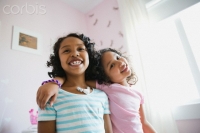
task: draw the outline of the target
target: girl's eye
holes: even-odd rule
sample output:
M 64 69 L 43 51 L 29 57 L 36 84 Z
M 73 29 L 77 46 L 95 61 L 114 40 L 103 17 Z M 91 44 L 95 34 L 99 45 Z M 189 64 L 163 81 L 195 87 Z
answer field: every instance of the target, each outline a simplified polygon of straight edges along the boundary
M 111 64 L 110 68 L 114 67 L 114 64 Z
M 69 50 L 64 50 L 64 53 L 69 53 L 71 51 Z
M 117 56 L 117 60 L 118 60 L 122 57 L 119 56 Z

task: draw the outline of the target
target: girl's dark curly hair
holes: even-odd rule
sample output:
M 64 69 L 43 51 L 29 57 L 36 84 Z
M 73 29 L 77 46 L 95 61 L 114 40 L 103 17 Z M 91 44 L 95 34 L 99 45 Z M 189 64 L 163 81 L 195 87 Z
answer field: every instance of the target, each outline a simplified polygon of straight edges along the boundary
M 110 51 L 116 53 L 120 56 L 124 57 L 128 62 L 128 58 L 124 56 L 118 51 L 114 49 L 110 48 L 104 48 L 106 49 L 102 49 L 94 53 L 96 54 L 94 56 L 96 64 L 93 68 L 93 72 L 95 72 L 95 77 L 94 77 L 98 82 L 100 84 L 111 84 L 114 82 L 111 82 L 109 78 L 105 73 L 104 68 L 103 70 L 102 59 L 102 55 L 106 52 Z M 132 68 L 130 66 L 131 71 L 131 75 L 127 77 L 127 82 L 129 82 L 131 84 L 136 84 L 137 80 L 137 77 Z
M 47 61 L 47 67 L 52 67 L 52 71 L 50 72 L 48 72 L 49 77 L 66 77 L 64 69 L 62 68 L 59 56 L 59 52 L 60 46 L 64 39 L 68 38 L 69 37 L 74 37 L 79 39 L 82 40 L 85 46 L 89 56 L 89 63 L 90 61 L 92 62 L 95 51 L 94 46 L 96 44 L 91 42 L 89 37 L 87 37 L 83 34 L 73 33 L 71 33 L 66 36 L 59 38 L 57 41 L 54 45 L 53 50 L 53 54 L 50 55 L 50 59 L 51 60 Z M 93 71 L 89 71 L 91 68 L 90 62 L 89 65 L 85 72 L 85 79 L 88 80 L 93 80 L 91 75 L 93 75 L 92 72 Z

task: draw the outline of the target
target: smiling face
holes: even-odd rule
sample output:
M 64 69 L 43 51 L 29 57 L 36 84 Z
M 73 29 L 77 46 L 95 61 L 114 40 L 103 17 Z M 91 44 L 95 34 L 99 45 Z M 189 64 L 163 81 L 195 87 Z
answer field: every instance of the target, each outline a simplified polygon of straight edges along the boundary
M 127 77 L 131 75 L 131 71 L 128 64 L 127 60 L 123 57 L 122 57 L 116 53 L 114 52 L 108 51 L 104 53 L 103 54 L 101 58 L 102 63 L 104 71 L 105 71 L 105 73 L 108 77 L 113 83 L 117 83 L 122 84 L 122 85 L 127 83 Z
M 67 75 L 79 75 L 83 74 L 84 75 L 87 68 L 89 64 L 89 62 L 88 53 L 86 48 L 83 42 L 83 41 L 78 38 L 74 37 L 66 37 L 62 42 L 59 49 L 59 56 L 61 64 L 62 67 Z

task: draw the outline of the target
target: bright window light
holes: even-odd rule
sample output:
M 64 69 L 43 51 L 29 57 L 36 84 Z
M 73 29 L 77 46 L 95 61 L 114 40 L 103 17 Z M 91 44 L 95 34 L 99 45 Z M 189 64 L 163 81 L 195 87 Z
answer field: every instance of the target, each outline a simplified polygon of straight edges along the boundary
M 188 63 L 187 56 L 185 52 L 174 22 L 174 16 L 159 22 L 153 25 L 150 30 L 144 32 L 142 41 L 140 46 L 141 54 L 143 62 L 144 69 L 144 73 L 146 81 L 148 93 L 153 101 L 151 104 L 159 110 L 163 110 L 168 109 L 177 105 L 184 104 L 191 100 L 199 98 L 199 95 L 197 86 L 195 83 L 194 78 L 191 72 L 191 68 Z M 194 55 L 199 68 L 200 68 L 200 22 L 200 3 L 186 10 L 181 12 L 178 17 L 180 17 L 187 35 Z

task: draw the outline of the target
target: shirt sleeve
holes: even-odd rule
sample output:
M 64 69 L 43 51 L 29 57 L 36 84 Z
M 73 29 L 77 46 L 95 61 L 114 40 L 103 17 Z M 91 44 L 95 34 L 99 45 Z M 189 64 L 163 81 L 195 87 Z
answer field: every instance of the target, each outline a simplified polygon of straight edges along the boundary
M 104 110 L 104 114 L 110 114 L 109 103 L 109 101 L 107 95 L 105 93 L 105 97 Z
M 107 88 L 108 90 L 108 85 L 102 84 L 98 84 L 97 80 L 96 82 L 96 88 L 105 92 L 106 90 Z
M 140 104 L 144 104 L 144 96 L 142 92 L 140 92 L 142 91 L 135 88 L 131 88 L 131 91 L 137 95 L 138 99 L 139 101 L 140 99 Z
M 137 90 L 136 92 L 137 92 L 140 97 L 140 104 L 144 104 L 144 96 L 141 92 Z
M 139 104 L 144 104 L 144 97 L 141 93 L 141 103 Z
M 39 107 L 38 112 L 38 121 L 43 121 L 56 120 L 56 112 L 53 106 L 51 108 L 50 104 L 47 104 L 46 108 L 43 110 L 42 111 Z

